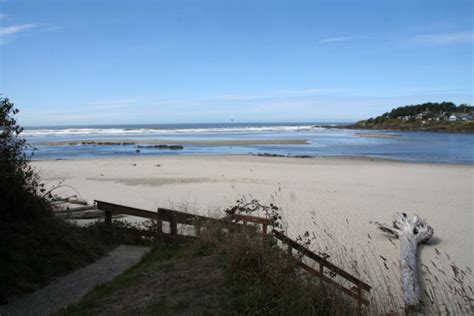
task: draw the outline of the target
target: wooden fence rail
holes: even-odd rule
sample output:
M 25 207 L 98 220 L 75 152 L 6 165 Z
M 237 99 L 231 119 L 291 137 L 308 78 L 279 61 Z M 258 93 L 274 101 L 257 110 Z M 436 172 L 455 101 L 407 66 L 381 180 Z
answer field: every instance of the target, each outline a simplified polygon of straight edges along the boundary
M 319 264 L 319 271 L 312 268 L 300 260 L 297 260 L 297 264 L 302 268 L 311 274 L 320 278 L 324 281 L 338 288 L 350 296 L 356 299 L 359 303 L 359 315 L 361 312 L 361 304 L 369 305 L 369 301 L 363 297 L 363 290 L 370 291 L 371 286 L 330 262 L 324 258 L 311 251 L 307 248 L 288 237 L 281 232 L 276 230 L 272 230 L 273 235 L 282 242 L 287 245 L 289 254 L 292 255 L 292 248 L 304 256 L 311 259 Z M 346 287 L 324 274 L 325 269 L 332 273 L 341 277 L 352 283 L 355 287 Z
M 198 229 L 207 223 L 216 224 L 230 229 L 234 228 L 241 229 L 243 227 L 239 222 L 244 224 L 251 223 L 261 226 L 263 234 L 267 234 L 267 230 L 271 223 L 269 219 L 249 215 L 239 214 L 228 215 L 223 219 L 218 219 L 171 210 L 162 208 L 158 208 L 156 212 L 95 200 L 98 209 L 105 211 L 105 224 L 112 224 L 112 214 L 122 214 L 155 220 L 157 224 L 157 231 L 154 233 L 144 231 L 144 235 L 152 237 L 155 236 L 160 237 L 169 236 L 173 238 L 182 237 L 189 238 L 193 236 L 178 235 L 178 224 L 190 225 Z M 361 304 L 369 305 L 369 301 L 365 299 L 362 291 L 370 291 L 371 287 L 366 283 L 328 261 L 285 235 L 281 232 L 276 230 L 272 230 L 272 236 L 287 245 L 289 255 L 292 255 L 292 250 L 296 251 L 319 264 L 319 271 L 312 268 L 300 260 L 298 260 L 292 256 L 296 261 L 297 265 L 312 275 L 317 277 L 337 288 L 358 301 L 359 307 L 359 315 L 361 312 Z M 353 284 L 354 288 L 348 288 L 329 277 L 324 272 L 325 269 L 345 279 Z M 168 222 L 170 230 L 169 234 L 164 233 L 162 225 L 163 221 Z

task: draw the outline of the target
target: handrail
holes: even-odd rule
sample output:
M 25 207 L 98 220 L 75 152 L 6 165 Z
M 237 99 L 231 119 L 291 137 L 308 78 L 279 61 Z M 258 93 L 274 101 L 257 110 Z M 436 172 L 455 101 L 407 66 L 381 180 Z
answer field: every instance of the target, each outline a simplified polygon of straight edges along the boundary
M 105 211 L 105 223 L 110 224 L 112 219 L 111 215 L 112 213 L 123 214 L 151 219 L 157 219 L 158 213 L 146 210 L 115 204 L 98 200 L 94 200 L 97 204 L 97 209 Z
M 274 229 L 272 232 L 276 238 L 280 239 L 283 242 L 289 245 L 296 250 L 300 252 L 306 256 L 316 261 L 320 264 L 339 275 L 349 281 L 356 285 L 360 286 L 367 291 L 371 289 L 371 286 L 340 268 L 328 261 L 322 257 L 311 251 L 295 241 L 291 239 L 282 233 Z
M 272 224 L 271 220 L 270 220 L 266 218 L 248 215 L 242 214 L 232 214 L 227 216 L 226 215 L 226 219 L 237 220 L 235 221 L 252 222 L 258 224 L 266 225 L 270 225 Z
M 241 228 L 244 227 L 237 222 L 241 221 L 244 223 L 251 222 L 257 224 L 261 224 L 263 233 L 267 234 L 267 227 L 272 225 L 269 219 L 249 215 L 239 214 L 228 215 L 223 219 L 219 219 L 172 210 L 162 208 L 158 208 L 156 212 L 95 200 L 97 204 L 97 209 L 105 211 L 105 224 L 111 224 L 112 213 L 136 216 L 156 220 L 157 224 L 157 235 L 162 237 L 171 236 L 171 238 L 182 237 L 195 238 L 191 236 L 178 235 L 177 224 L 192 225 L 199 228 L 203 222 L 214 223 L 228 227 Z M 359 303 L 358 315 L 361 313 L 361 304 L 369 305 L 369 301 L 363 297 L 362 290 L 370 291 L 371 286 L 330 262 L 288 237 L 278 230 L 272 229 L 272 235 L 284 243 L 288 245 L 289 254 L 294 249 L 309 258 L 319 263 L 319 271 L 312 268 L 301 261 L 294 258 L 297 265 L 309 273 L 338 288 L 348 295 L 356 299 Z M 324 267 L 347 280 L 356 285 L 355 291 L 346 287 L 323 274 Z M 162 228 L 162 221 L 169 221 L 170 234 L 164 234 Z M 145 231 L 143 235 L 152 236 L 157 236 L 152 233 Z M 228 220 L 235 220 L 236 222 L 232 222 Z

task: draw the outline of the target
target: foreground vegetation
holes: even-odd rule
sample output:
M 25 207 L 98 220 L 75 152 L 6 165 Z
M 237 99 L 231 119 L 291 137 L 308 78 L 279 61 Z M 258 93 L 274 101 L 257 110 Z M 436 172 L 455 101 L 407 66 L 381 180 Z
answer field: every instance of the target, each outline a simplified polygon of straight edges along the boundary
M 252 229 L 225 235 L 212 227 L 208 227 L 207 231 L 201 234 L 199 239 L 187 243 L 170 245 L 158 245 L 141 263 L 109 283 L 99 286 L 87 295 L 81 302 L 61 311 L 58 315 L 104 315 L 109 314 L 180 315 L 200 315 L 204 314 L 223 315 L 338 315 L 354 314 L 355 309 L 354 303 L 341 294 L 325 287 L 316 279 L 303 274 L 296 265 L 276 244 L 272 238 L 263 236 Z
M 0 169 L 1 173 L 0 184 L 0 304 L 6 303 L 18 296 L 34 290 L 49 282 L 56 277 L 79 267 L 98 258 L 118 243 L 127 242 L 128 237 L 113 232 L 108 228 L 100 224 L 87 227 L 79 227 L 54 216 L 49 202 L 51 197 L 45 189 L 34 169 L 29 164 L 30 157 L 25 152 L 27 145 L 25 141 L 21 136 L 22 128 L 17 123 L 15 117 L 18 111 L 8 99 L 0 98 Z

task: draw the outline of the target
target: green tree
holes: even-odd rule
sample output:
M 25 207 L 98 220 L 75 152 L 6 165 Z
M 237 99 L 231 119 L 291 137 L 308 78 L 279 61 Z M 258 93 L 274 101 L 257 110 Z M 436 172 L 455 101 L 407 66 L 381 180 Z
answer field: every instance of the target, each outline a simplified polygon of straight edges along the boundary
M 23 129 L 17 122 L 15 118 L 19 111 L 8 98 L 0 98 L 0 175 L 0 220 L 4 221 L 19 220 L 32 220 L 40 216 L 47 216 L 51 215 L 51 211 L 46 199 L 43 195 L 44 189 L 36 173 L 29 163 L 31 156 L 25 152 L 28 147 L 25 139 L 21 137 Z

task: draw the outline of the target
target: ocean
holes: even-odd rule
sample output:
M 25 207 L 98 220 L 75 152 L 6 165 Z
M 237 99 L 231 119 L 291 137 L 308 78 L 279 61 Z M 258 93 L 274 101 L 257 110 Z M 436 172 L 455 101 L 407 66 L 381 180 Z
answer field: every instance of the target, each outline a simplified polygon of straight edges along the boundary
M 416 162 L 455 163 L 474 164 L 474 134 L 419 132 L 385 131 L 339 129 L 330 128 L 332 124 L 310 123 L 251 123 L 242 124 L 234 123 L 232 124 L 175 124 L 84 126 L 34 127 L 25 128 L 22 134 L 28 141 L 35 160 L 99 157 L 166 155 L 259 154 L 266 154 L 297 156 L 355 156 L 379 158 Z M 186 142 L 181 150 L 174 150 L 154 148 L 143 148 L 148 142 L 160 140 L 176 143 Z M 116 140 L 131 142 L 140 141 L 141 149 L 135 145 L 97 145 L 80 143 L 89 140 L 111 141 Z M 287 144 L 251 144 L 251 140 L 303 140 L 307 143 Z M 247 142 L 238 145 L 231 143 L 238 140 Z M 200 141 L 196 145 L 191 142 Z M 224 141 L 230 141 L 227 145 Z M 214 143 L 221 140 L 219 144 Z

